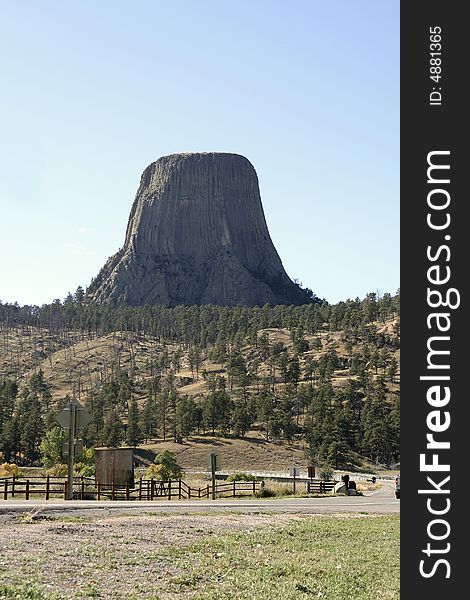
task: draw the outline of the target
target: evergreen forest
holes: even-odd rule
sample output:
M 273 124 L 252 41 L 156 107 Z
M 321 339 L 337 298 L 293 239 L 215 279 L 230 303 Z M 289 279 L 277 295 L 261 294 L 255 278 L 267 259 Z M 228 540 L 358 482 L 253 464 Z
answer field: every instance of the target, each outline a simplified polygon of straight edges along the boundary
M 155 306 L 114 308 L 87 303 L 81 286 L 75 293 L 42 307 L 0 303 L 0 460 L 23 465 L 41 465 L 41 449 L 47 441 L 61 435 L 54 417 L 72 397 L 86 406 L 94 419 L 82 434 L 87 447 L 137 446 L 165 441 L 181 444 L 193 437 L 245 438 L 256 434 L 266 444 L 302 443 L 308 461 L 337 468 L 357 466 L 363 459 L 377 465 L 392 466 L 399 462 L 400 405 L 399 400 L 399 295 L 369 293 L 362 299 L 349 300 L 332 305 L 318 299 L 304 306 L 223 307 L 214 305 L 165 307 Z

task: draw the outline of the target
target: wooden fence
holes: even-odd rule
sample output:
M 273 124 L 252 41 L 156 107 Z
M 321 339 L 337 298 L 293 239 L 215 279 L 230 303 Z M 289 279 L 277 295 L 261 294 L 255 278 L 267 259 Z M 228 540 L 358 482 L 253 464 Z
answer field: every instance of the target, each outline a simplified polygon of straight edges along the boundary
M 159 499 L 179 499 L 212 498 L 212 484 L 198 489 L 191 487 L 181 480 L 167 481 L 140 478 L 134 485 L 101 484 L 93 478 L 83 477 L 74 477 L 73 498 L 81 500 L 142 500 L 151 501 Z M 24 478 L 20 477 L 0 478 L 0 496 L 3 500 L 14 499 L 67 499 L 67 480 L 60 477 L 47 477 L 34 477 Z M 215 497 L 233 497 L 252 496 L 258 491 L 260 486 L 259 482 L 234 481 L 229 483 L 215 483 Z
M 333 491 L 337 481 L 329 481 L 315 480 L 313 479 L 307 482 L 307 493 L 327 493 Z

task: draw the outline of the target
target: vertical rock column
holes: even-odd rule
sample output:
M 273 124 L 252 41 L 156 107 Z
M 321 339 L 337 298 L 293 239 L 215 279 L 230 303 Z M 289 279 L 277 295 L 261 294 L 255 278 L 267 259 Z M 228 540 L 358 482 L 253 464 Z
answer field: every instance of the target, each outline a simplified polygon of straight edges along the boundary
M 269 235 L 263 211 L 256 172 L 250 162 L 240 155 L 227 153 L 185 153 L 162 157 L 145 169 L 130 214 L 124 245 L 104 266 L 87 291 L 90 300 L 115 306 L 154 304 L 173 306 L 178 304 L 261 305 L 266 304 L 300 304 L 308 302 L 306 294 L 289 279 Z

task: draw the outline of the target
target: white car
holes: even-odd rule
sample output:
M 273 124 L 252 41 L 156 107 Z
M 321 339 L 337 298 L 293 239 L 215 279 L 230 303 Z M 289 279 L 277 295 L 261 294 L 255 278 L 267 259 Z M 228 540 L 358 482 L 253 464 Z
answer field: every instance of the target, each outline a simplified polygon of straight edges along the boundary
M 395 479 L 395 497 L 398 499 L 400 499 L 400 475 L 397 475 Z

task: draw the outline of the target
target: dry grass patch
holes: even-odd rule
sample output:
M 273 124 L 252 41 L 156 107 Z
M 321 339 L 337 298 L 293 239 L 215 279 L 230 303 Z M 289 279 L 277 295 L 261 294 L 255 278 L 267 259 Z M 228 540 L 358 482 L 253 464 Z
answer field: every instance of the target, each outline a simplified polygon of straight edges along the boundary
M 204 515 L 147 515 L 70 520 L 60 519 L 2 526 L 2 552 L 0 560 L 0 598 L 30 600 L 71 600 L 88 597 L 110 600 L 205 599 L 253 599 L 280 598 L 287 600 L 313 597 L 333 600 L 399 598 L 399 520 L 397 516 L 353 517 L 257 514 L 253 515 L 220 514 L 203 516 Z

